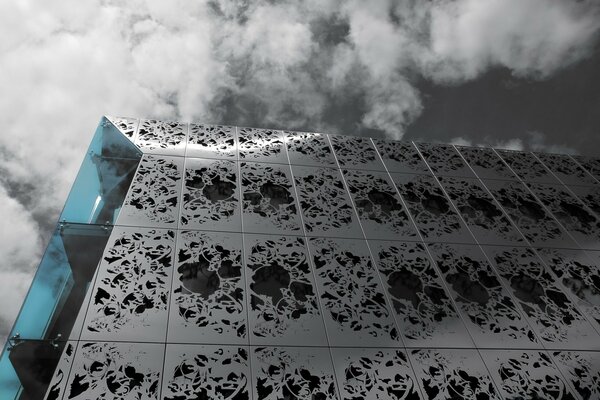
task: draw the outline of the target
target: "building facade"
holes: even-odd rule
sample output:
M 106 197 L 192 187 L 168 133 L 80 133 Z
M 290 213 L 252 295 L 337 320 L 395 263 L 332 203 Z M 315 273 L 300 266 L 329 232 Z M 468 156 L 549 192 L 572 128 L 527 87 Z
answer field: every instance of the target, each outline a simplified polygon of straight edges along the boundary
M 0 360 L 0 398 L 28 400 L 205 399 L 256 400 L 295 399 L 600 399 L 600 159 L 300 132 L 104 117 L 98 128 Z

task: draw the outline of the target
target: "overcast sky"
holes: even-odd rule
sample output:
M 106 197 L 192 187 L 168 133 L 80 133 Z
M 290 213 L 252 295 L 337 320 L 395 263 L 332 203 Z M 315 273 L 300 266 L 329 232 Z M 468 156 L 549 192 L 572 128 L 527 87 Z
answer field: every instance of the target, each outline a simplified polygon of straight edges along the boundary
M 600 2 L 561 0 L 398 0 L 340 1 L 335 0 L 277 1 L 216 0 L 212 1 L 17 0 L 0 2 L 0 218 L 0 341 L 12 324 L 30 280 L 96 126 L 103 114 L 365 135 L 394 138 L 600 155 Z

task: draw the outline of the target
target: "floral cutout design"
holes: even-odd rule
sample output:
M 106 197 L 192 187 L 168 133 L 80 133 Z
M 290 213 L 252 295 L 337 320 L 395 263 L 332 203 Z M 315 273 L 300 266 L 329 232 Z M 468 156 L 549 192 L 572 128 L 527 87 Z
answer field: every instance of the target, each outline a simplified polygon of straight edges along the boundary
M 486 252 L 494 263 L 497 271 L 509 289 L 527 317 L 531 325 L 547 348 L 563 348 L 576 349 L 582 346 L 597 346 L 598 338 L 591 326 L 559 287 L 532 249 L 526 248 L 486 247 Z
M 292 168 L 299 201 L 302 211 L 306 234 L 310 236 L 319 235 L 354 237 L 364 237 L 357 222 L 355 213 L 343 183 L 339 170 L 334 169 L 293 166 Z
M 239 198 L 239 186 L 237 180 L 238 174 L 236 162 L 219 160 L 186 159 L 185 175 L 183 189 L 183 200 L 180 223 L 180 228 L 217 230 L 222 231 L 241 231 L 241 222 Z
M 457 149 L 478 177 L 484 179 L 500 179 L 517 180 L 517 177 L 495 152 L 492 148 L 488 148 L 468 147 L 456 146 Z
M 492 267 L 478 246 L 473 246 L 437 243 L 429 246 L 438 267 L 449 289 L 456 304 L 463 316 L 468 328 L 479 347 L 490 348 L 496 347 L 501 348 L 521 347 L 525 348 L 540 347 L 537 339 L 508 292 L 502 285 Z
M 338 346 L 361 346 L 367 344 L 382 346 L 398 346 L 399 338 L 392 314 L 388 306 L 376 271 L 372 263 L 365 240 L 348 240 L 324 238 L 314 238 L 309 241 L 310 249 L 314 262 L 316 276 L 325 322 L 329 336 L 330 344 Z
M 152 153 L 161 154 L 184 155 L 185 151 L 187 131 L 188 131 L 188 125 L 183 123 L 151 120 L 141 120 L 140 125 L 136 139 L 136 145 L 143 149 L 144 151 Z
M 237 159 L 236 128 L 231 126 L 195 124 L 190 124 L 188 141 L 186 149 L 186 157 L 214 158 L 225 159 Z
M 289 166 L 259 163 L 241 163 L 242 197 L 242 202 L 244 225 L 244 231 L 262 233 L 298 233 L 301 229 L 301 224 L 297 207 L 295 192 L 291 179 Z
M 385 170 L 374 147 L 369 138 L 352 136 L 333 135 L 329 135 L 334 151 L 336 157 L 340 167 L 351 169 L 356 168 L 363 169 L 384 171 Z
M 425 241 L 439 241 L 465 243 L 474 243 L 474 239 L 461 221 L 459 216 L 433 176 L 419 175 L 393 174 L 392 177 L 414 220 Z
M 411 142 L 406 142 L 392 141 L 380 139 L 372 139 L 374 144 L 378 151 L 386 168 L 390 172 L 425 174 L 429 174 L 431 173 L 419 153 Z
M 403 351 L 394 349 L 333 348 L 332 353 L 334 360 L 336 373 L 342 398 L 356 400 L 418 400 L 422 398 L 417 381 L 412 370 L 407 354 Z
M 477 351 L 464 349 L 456 350 L 429 350 L 424 349 L 409 351 L 410 358 L 424 395 L 430 400 L 461 399 L 492 400 L 497 400 L 501 399 Z
M 284 133 L 290 164 L 313 166 L 317 166 L 336 167 L 336 163 L 326 135 L 318 133 L 296 132 L 285 131 Z
M 530 188 L 534 193 L 560 223 L 565 230 L 573 237 L 582 248 L 600 250 L 600 221 L 592 212 L 587 209 L 583 203 L 567 190 L 565 186 L 557 185 L 529 184 Z
M 118 224 L 126 225 L 168 227 L 176 227 L 177 223 L 183 164 L 182 158 L 150 155 L 144 155 L 140 163 L 118 218 Z
M 600 218 L 600 186 L 596 187 L 588 186 L 568 186 L 569 190 L 576 195 L 578 199 L 582 202 L 594 213 L 596 217 Z
M 583 400 L 590 400 L 600 398 L 600 353 L 596 352 L 584 352 L 563 351 L 552 353 L 552 358 L 565 378 L 571 385 Z
M 387 174 L 369 171 L 353 170 L 345 170 L 343 173 L 366 236 L 368 238 L 388 239 L 392 238 L 396 240 L 404 239 L 413 240 L 417 239 L 417 233 L 406 211 Z
M 498 150 L 497 152 L 501 157 L 510 167 L 519 178 L 525 182 L 548 183 L 559 183 L 557 179 L 552 174 L 532 153 L 508 150 Z
M 577 399 L 563 379 L 560 373 L 546 352 L 538 351 L 496 350 L 483 350 L 482 355 L 502 395 L 508 399 L 537 399 L 560 400 L 573 400 Z
M 166 333 L 167 308 L 175 242 L 175 231 L 169 230 L 114 227 L 104 255 L 100 263 L 98 274 L 86 318 L 85 328 L 82 334 L 83 339 L 112 340 L 125 340 L 130 339 L 150 341 L 164 341 Z
M 245 235 L 246 263 L 248 270 L 248 283 L 250 302 L 251 342 L 261 344 L 304 345 L 310 343 L 317 345 L 327 344 L 318 302 L 318 297 L 314 284 L 304 239 L 299 237 Z
M 178 240 L 177 269 L 174 280 L 169 333 L 169 341 L 242 344 L 247 342 L 247 336 L 243 265 L 242 260 L 242 241 L 241 234 L 194 231 L 181 231 Z
M 597 179 L 600 179 L 600 159 L 591 157 L 581 156 L 573 156 L 572 158 L 576 160 L 587 172 Z
M 539 255 L 545 263 L 552 271 L 565 288 L 572 294 L 573 298 L 578 300 L 576 305 L 600 326 L 600 255 L 596 252 L 591 252 L 587 254 L 579 250 L 556 249 L 550 248 L 537 249 Z
M 518 244 L 524 244 L 524 237 L 518 232 L 509 219 L 492 197 L 482 185 L 479 180 L 466 178 L 444 177 L 440 177 L 439 180 L 471 231 L 477 239 L 479 243 L 492 244 L 501 244 L 505 243 Z
M 523 183 L 518 182 L 500 181 L 493 181 L 489 180 L 484 183 L 495 198 L 529 242 L 534 245 L 553 246 L 571 248 L 576 246 L 574 242 L 544 208 Z
M 427 163 L 434 173 L 436 175 L 470 177 L 474 177 L 474 174 L 454 147 L 450 145 L 432 144 L 419 143 L 417 146 Z
M 336 391 L 334 375 L 329 354 L 318 348 L 268 347 L 259 347 L 254 349 L 252 361 L 255 400 L 304 399 L 339 400 Z
M 134 138 L 139 121 L 135 118 L 117 117 L 106 116 L 106 119 L 112 123 L 121 133 L 131 140 L 135 139 Z
M 568 155 L 541 153 L 535 153 L 536 157 L 561 181 L 565 184 L 570 185 L 595 185 L 599 182 L 589 174 Z
M 59 400 L 63 399 L 64 394 L 66 387 L 69 374 L 75 353 L 76 342 L 67 341 L 62 343 L 64 346 L 62 354 L 58 362 L 44 398 L 46 400 Z
M 196 399 L 250 400 L 249 390 L 250 372 L 248 354 L 248 350 L 242 347 L 183 345 L 174 345 L 168 344 L 165 362 L 165 374 L 163 378 L 163 388 L 162 399 L 167 400 Z
M 68 390 L 65 394 L 65 399 L 72 400 L 85 400 L 89 399 L 108 400 L 134 399 L 139 400 L 158 400 L 160 389 L 160 372 L 162 368 L 164 345 L 155 344 L 99 342 L 101 343 L 80 342 L 69 378 Z
M 273 130 L 250 128 L 239 128 L 238 132 L 239 152 L 239 157 L 240 161 L 246 161 L 267 162 L 287 164 L 288 160 L 284 147 L 283 134 L 281 131 Z
M 467 347 L 474 345 L 468 338 L 468 334 L 427 253 L 424 245 L 420 243 L 371 241 L 370 243 L 377 265 L 391 302 L 403 338 L 406 344 L 414 346 L 437 345 Z

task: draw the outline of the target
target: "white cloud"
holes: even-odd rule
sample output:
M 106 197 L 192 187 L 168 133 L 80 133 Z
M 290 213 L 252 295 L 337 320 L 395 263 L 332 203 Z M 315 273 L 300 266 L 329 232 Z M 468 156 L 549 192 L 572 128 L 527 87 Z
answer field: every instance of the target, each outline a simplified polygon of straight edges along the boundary
M 471 140 L 463 137 L 454 137 L 456 138 L 452 138 L 448 143 L 455 145 L 462 146 L 473 146 L 473 144 Z
M 546 135 L 542 132 L 536 131 L 527 132 L 527 142 L 528 146 L 532 151 L 541 152 L 551 153 L 568 154 L 577 154 L 577 151 L 575 149 L 564 144 L 550 144 L 546 142 Z
M 501 141 L 497 141 L 490 145 L 495 148 L 502 149 L 520 151 L 524 150 L 524 145 L 522 139 L 518 138 L 508 139 L 510 140 Z
M 520 151 L 531 151 L 551 153 L 570 154 L 577 154 L 576 150 L 568 146 L 560 144 L 550 144 L 546 143 L 546 136 L 543 132 L 533 131 L 528 133 L 522 138 L 514 138 L 500 141 L 494 138 L 486 137 L 481 139 L 476 142 L 470 139 L 462 137 L 456 137 L 449 140 L 448 143 L 461 146 L 490 147 L 498 149 L 502 149 Z
M 433 3 L 430 10 L 431 24 L 429 28 L 431 40 L 429 49 L 423 56 L 421 62 L 429 77 L 440 80 L 462 80 L 474 78 L 491 66 L 503 66 L 512 70 L 515 75 L 524 76 L 543 77 L 580 59 L 588 54 L 592 38 L 597 34 L 600 24 L 598 3 L 587 1 L 579 2 L 568 0 L 462 0 L 458 1 L 438 1 Z
M 0 314 L 0 336 L 5 335 L 10 328 L 20 308 L 21 300 L 24 296 L 30 284 L 34 269 L 39 261 L 41 254 L 41 246 L 37 226 L 26 209 L 18 202 L 9 196 L 5 189 L 0 185 L 0 218 L 2 222 L 0 226 L 0 258 L 3 262 L 0 266 L 0 303 L 2 307 Z

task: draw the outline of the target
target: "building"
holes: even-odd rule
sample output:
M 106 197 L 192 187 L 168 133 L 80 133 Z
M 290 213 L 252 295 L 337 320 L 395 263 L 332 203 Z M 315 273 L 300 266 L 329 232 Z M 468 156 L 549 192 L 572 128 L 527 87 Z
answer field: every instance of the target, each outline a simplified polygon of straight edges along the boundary
M 600 159 L 307 133 L 103 117 L 0 360 L 0 399 L 137 399 L 503 399 L 599 399 L 600 391 Z

